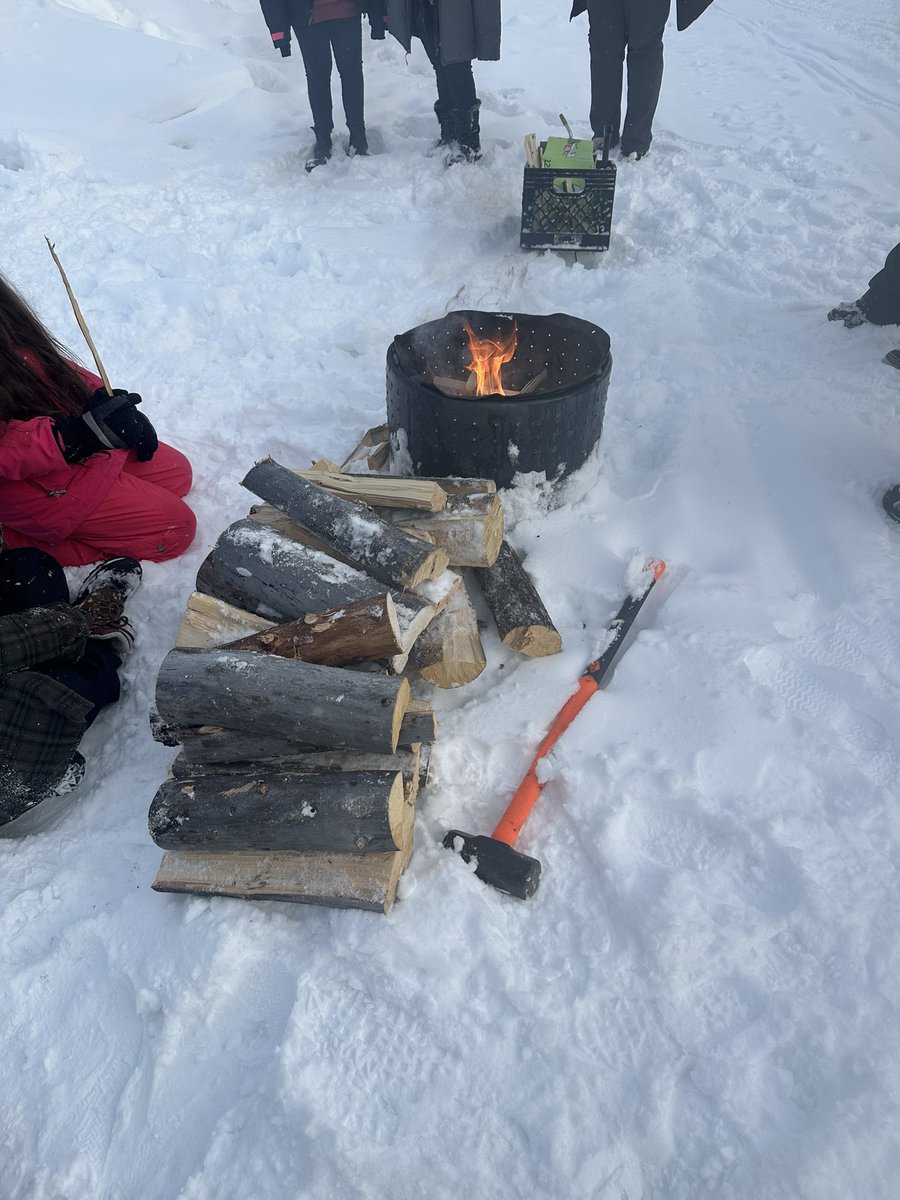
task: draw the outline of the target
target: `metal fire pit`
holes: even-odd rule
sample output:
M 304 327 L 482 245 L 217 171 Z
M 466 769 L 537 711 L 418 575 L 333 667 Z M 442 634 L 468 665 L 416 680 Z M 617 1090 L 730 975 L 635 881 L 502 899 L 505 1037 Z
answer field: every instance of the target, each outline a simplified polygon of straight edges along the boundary
M 418 475 L 491 478 L 501 487 L 510 487 L 516 474 L 538 472 L 555 482 L 584 464 L 601 433 L 612 360 L 609 337 L 601 327 L 565 314 L 540 315 L 459 311 L 395 336 L 387 354 L 387 418 L 393 455 Z M 447 396 L 432 384 L 436 376 L 465 381 L 471 356 L 464 320 L 478 337 L 498 338 L 515 322 L 519 342 L 514 356 L 502 370 L 503 388 L 520 389 L 540 378 L 539 386 L 524 395 Z

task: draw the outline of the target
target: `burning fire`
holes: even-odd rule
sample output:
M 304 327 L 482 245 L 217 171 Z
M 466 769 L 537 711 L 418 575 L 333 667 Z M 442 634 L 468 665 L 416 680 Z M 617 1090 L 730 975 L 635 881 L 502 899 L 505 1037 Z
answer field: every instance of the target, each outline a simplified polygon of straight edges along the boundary
M 504 388 L 501 378 L 502 367 L 513 358 L 517 347 L 517 329 L 514 321 L 506 334 L 498 334 L 496 339 L 478 337 L 465 319 L 463 322 L 469 341 L 472 362 L 466 368 L 475 374 L 476 382 L 475 395 L 482 396 L 494 394 L 507 395 L 512 394 Z

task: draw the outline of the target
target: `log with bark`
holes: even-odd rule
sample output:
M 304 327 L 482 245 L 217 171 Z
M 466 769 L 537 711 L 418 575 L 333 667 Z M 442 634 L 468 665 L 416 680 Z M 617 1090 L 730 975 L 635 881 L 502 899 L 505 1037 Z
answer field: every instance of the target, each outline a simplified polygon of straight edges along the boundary
M 486 602 L 494 618 L 503 643 L 529 657 L 540 657 L 558 653 L 561 648 L 561 638 L 520 560 L 508 542 L 504 541 L 495 564 L 487 568 L 476 568 L 475 573 Z
M 376 579 L 398 588 L 409 588 L 441 574 L 447 567 L 447 553 L 384 522 L 370 507 L 338 497 L 268 458 L 252 468 L 242 482 L 244 486 L 315 534 Z
M 422 746 L 418 743 L 408 748 L 400 748 L 393 754 L 374 754 L 355 751 L 327 750 L 310 750 L 293 754 L 285 753 L 275 758 L 254 761 L 196 763 L 189 760 L 183 751 L 176 758 L 169 769 L 174 780 L 194 779 L 199 776 L 242 775 L 249 776 L 258 771 L 277 774 L 308 775 L 346 772 L 401 772 L 404 786 L 404 795 L 407 802 L 414 802 L 419 788 L 427 777 L 428 757 L 422 755 Z
M 232 605 L 280 622 L 290 621 L 360 601 L 371 601 L 384 594 L 384 585 L 369 575 L 271 529 L 255 520 L 246 519 L 231 526 L 222 534 L 198 571 L 196 589 Z M 398 590 L 391 592 L 404 653 L 438 610 L 433 600 Z M 421 586 L 431 592 L 442 585 L 448 591 L 452 581 L 442 577 Z
M 475 613 L 463 584 L 455 593 L 446 607 L 431 623 L 415 644 L 410 655 L 410 660 L 417 668 L 421 677 L 441 688 L 454 688 L 470 682 L 484 671 L 486 663 Z
M 371 852 L 401 849 L 405 802 L 403 778 L 399 770 L 307 773 L 272 772 L 247 763 L 248 772 L 204 775 L 166 781 L 158 790 L 150 808 L 149 823 L 152 840 L 165 849 L 188 847 L 222 850 L 327 850 L 333 852 Z
M 397 747 L 402 721 L 409 702 L 409 683 L 403 679 L 300 662 L 250 652 L 217 650 L 171 651 L 161 665 L 157 678 L 156 707 L 163 720 L 176 726 L 211 725 L 267 736 L 276 734 L 285 740 L 318 746 L 392 753 Z
M 403 641 L 393 600 L 388 593 L 369 600 L 358 601 L 319 614 L 309 614 L 295 621 L 279 625 L 222 644 L 223 649 L 257 651 L 306 662 L 334 666 L 343 666 L 351 663 L 392 658 L 403 653 Z

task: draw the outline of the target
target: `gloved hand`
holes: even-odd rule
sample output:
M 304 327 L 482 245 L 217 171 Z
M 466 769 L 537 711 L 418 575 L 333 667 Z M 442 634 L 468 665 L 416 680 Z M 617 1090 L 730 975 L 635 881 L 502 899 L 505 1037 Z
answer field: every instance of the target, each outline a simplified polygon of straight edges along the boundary
M 282 57 L 287 57 L 291 55 L 291 41 L 290 28 L 285 31 L 278 33 L 272 33 L 273 46 L 277 47 L 280 51 Z
M 150 461 L 158 446 L 158 438 L 150 421 L 135 408 L 142 401 L 139 395 L 116 388 L 111 395 L 102 388 L 93 393 L 81 415 L 56 418 L 54 425 L 54 432 L 67 462 L 82 462 L 93 454 L 105 449 L 133 449 L 140 461 Z

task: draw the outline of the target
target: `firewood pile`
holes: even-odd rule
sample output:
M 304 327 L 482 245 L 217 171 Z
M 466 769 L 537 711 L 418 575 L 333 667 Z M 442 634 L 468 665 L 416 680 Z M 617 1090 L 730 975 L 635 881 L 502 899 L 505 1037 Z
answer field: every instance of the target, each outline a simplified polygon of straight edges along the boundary
M 503 510 L 493 482 L 486 480 L 424 480 L 352 472 L 348 466 L 381 467 L 385 461 L 377 431 L 370 431 L 342 467 L 322 460 L 310 470 L 291 470 L 269 459 L 254 465 L 242 483 L 262 502 L 224 531 L 200 568 L 174 647 L 163 661 L 157 679 L 154 737 L 181 749 L 150 807 L 150 835 L 164 851 L 154 890 L 289 900 L 388 912 L 411 854 L 417 797 L 427 778 L 436 720 L 428 701 L 411 696 L 410 677 L 443 687 L 459 687 L 480 675 L 486 662 L 469 588 L 476 577 L 504 643 L 531 657 L 559 651 L 560 639 L 516 555 L 504 540 Z

